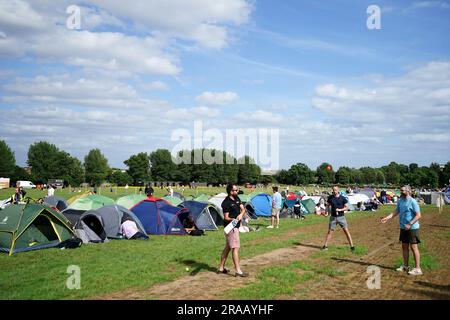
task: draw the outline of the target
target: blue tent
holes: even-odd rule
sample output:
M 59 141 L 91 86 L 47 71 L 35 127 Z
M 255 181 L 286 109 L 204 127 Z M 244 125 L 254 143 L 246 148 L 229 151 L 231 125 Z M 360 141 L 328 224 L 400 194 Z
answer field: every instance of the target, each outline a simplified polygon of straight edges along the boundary
M 185 235 L 187 234 L 183 226 L 182 221 L 188 217 L 189 213 L 187 209 L 174 206 L 162 199 L 150 197 L 143 200 L 130 209 L 138 218 L 141 222 L 147 234 L 160 235 Z
M 194 221 L 197 228 L 201 230 L 218 230 L 215 220 L 214 222 L 213 214 L 217 218 L 221 217 L 216 210 L 214 205 L 202 202 L 194 201 L 185 201 L 181 204 L 184 208 L 188 209 Z M 223 218 L 221 221 L 223 222 Z
M 272 214 L 272 198 L 269 194 L 260 193 L 252 197 L 250 201 L 254 210 L 255 215 L 258 216 L 270 217 Z

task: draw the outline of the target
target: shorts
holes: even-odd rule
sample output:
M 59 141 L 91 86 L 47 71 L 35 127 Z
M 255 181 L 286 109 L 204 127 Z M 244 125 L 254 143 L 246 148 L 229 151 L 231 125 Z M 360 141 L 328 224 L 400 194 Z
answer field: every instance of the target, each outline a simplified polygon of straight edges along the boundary
M 231 249 L 236 248 L 240 248 L 240 245 L 239 228 L 234 228 L 231 232 L 225 235 L 227 244 Z
M 331 216 L 330 218 L 329 225 L 329 229 L 334 231 L 336 229 L 336 225 L 339 224 L 342 229 L 347 228 L 348 226 L 345 216 Z
M 280 214 L 280 210 L 282 209 L 278 208 L 272 208 L 272 216 L 276 217 L 277 216 Z
M 400 241 L 403 243 L 412 244 L 416 244 L 420 243 L 419 230 L 420 229 L 416 229 L 410 230 L 400 229 L 400 233 L 399 240 Z

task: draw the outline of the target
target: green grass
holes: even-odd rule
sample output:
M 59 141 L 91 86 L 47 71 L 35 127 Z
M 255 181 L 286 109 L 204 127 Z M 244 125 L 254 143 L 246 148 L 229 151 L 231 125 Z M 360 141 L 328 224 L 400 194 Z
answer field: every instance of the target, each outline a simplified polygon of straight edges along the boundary
M 128 288 L 143 289 L 162 282 L 170 281 L 187 274 L 185 268 L 190 266 L 193 274 L 207 270 L 212 271 L 216 269 L 224 243 L 223 231 L 207 232 L 206 236 L 200 237 L 172 236 L 152 236 L 150 241 L 134 241 L 118 240 L 103 244 L 84 245 L 80 248 L 69 250 L 50 249 L 20 253 L 10 256 L 0 253 L 0 299 L 80 299 L 123 290 Z M 240 253 L 241 258 L 250 257 L 280 248 L 289 247 L 304 239 L 305 233 L 299 232 L 286 239 L 274 241 L 266 239 L 300 227 L 325 222 L 321 217 L 312 217 L 308 222 L 290 219 L 283 220 L 280 229 L 266 230 L 265 226 L 270 222 L 261 219 L 254 221 L 262 226 L 262 231 L 241 234 L 242 247 Z M 78 265 L 81 270 L 81 290 L 68 290 L 65 285 L 69 276 L 66 272 L 69 265 Z
M 259 272 L 256 277 L 258 281 L 243 288 L 236 289 L 231 291 L 227 294 L 227 298 L 234 299 L 254 299 L 269 300 L 289 296 L 298 295 L 300 285 L 303 295 L 308 290 L 306 282 L 311 281 L 317 281 L 324 276 L 329 277 L 345 276 L 346 272 L 338 270 L 332 266 L 320 264 L 313 264 L 309 262 L 301 261 L 296 261 L 284 266 L 277 266 L 266 268 Z
M 159 283 L 174 280 L 187 274 L 186 267 L 190 267 L 192 274 L 205 271 L 212 271 L 216 269 L 224 243 L 223 231 L 207 232 L 206 236 L 200 237 L 172 236 L 152 236 L 150 241 L 132 241 L 118 240 L 103 244 L 84 245 L 80 248 L 69 250 L 49 249 L 19 253 L 12 256 L 0 253 L 0 299 L 81 299 L 131 289 L 137 290 L 147 288 Z M 261 227 L 261 231 L 241 234 L 242 247 L 239 256 L 243 259 L 281 248 L 290 247 L 317 235 L 316 231 L 312 232 L 307 229 L 311 225 L 322 224 L 324 233 L 329 219 L 309 214 L 306 220 L 282 219 L 279 229 L 265 230 L 270 221 L 261 218 L 251 223 Z M 278 281 L 276 269 L 281 267 L 281 282 L 284 286 L 278 286 L 272 291 L 270 283 L 261 284 L 262 289 L 248 289 L 247 293 L 249 298 L 256 298 L 251 290 L 261 291 L 258 297 L 262 299 L 288 294 L 293 286 L 286 282 L 302 284 L 308 281 L 315 281 L 324 276 L 340 276 L 333 267 L 335 264 L 330 257 L 365 254 L 367 248 L 358 246 L 356 253 L 351 253 L 347 246 L 338 247 L 330 246 L 330 251 L 319 254 L 326 258 L 323 265 L 311 265 L 306 261 L 296 262 L 290 266 L 274 266 L 272 272 L 268 271 L 274 282 Z M 70 275 L 66 271 L 69 265 L 78 265 L 81 270 L 81 290 L 70 290 L 66 288 L 66 282 Z M 348 214 L 348 219 L 355 221 L 375 215 L 381 216 L 391 212 L 392 208 L 383 208 L 380 212 Z M 67 198 L 72 195 L 65 190 L 57 190 L 56 194 Z M 31 190 L 30 195 L 39 197 L 44 191 Z M 4 194 L 8 194 L 10 190 L 0 190 L 0 200 Z M 436 208 L 429 207 L 429 213 L 437 212 Z M 423 263 L 434 266 L 425 257 Z M 284 235 L 288 232 L 293 233 L 289 238 Z M 265 276 L 259 280 L 264 282 Z
M 422 269 L 431 272 L 431 271 L 439 269 L 441 265 L 438 258 L 433 255 L 427 248 L 423 240 L 419 245 L 420 257 L 420 264 Z M 415 264 L 414 259 L 411 251 L 410 249 L 409 262 L 409 266 L 414 268 Z M 403 265 L 403 257 L 402 259 L 401 257 L 396 260 L 395 264 L 395 268 L 397 268 Z

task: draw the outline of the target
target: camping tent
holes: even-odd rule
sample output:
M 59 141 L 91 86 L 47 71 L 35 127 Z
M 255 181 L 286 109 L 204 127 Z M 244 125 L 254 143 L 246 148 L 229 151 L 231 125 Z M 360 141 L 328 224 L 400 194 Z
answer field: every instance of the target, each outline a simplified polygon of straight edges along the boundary
M 270 217 L 272 214 L 272 198 L 270 195 L 263 193 L 259 193 L 257 194 L 252 194 L 251 196 L 250 202 L 254 210 L 255 215 L 257 216 L 261 216 Z
M 95 210 L 107 205 L 113 205 L 115 204 L 113 199 L 104 196 L 98 195 L 90 195 L 78 199 L 67 207 L 69 208 L 67 209 L 83 210 L 87 211 L 88 210 Z
M 11 205 L 0 211 L 0 251 L 9 253 L 11 255 L 18 252 L 41 249 L 59 246 L 61 243 L 74 237 L 69 221 L 60 213 L 47 206 L 38 204 L 25 204 L 23 205 Z
M 349 203 L 353 205 L 354 206 L 358 204 L 359 202 L 363 202 L 364 203 L 369 201 L 370 200 L 368 196 L 366 194 L 358 193 L 356 194 L 349 194 L 348 197 Z
M 163 199 L 157 198 L 149 197 L 136 204 L 131 210 L 140 220 L 147 234 L 162 235 L 185 235 L 186 231 L 183 227 L 182 222 L 189 215 L 189 211 L 184 208 L 179 208 L 172 205 Z
M 101 209 L 87 211 L 81 215 L 75 225 L 75 230 L 78 236 L 85 242 L 91 241 L 96 242 L 100 240 L 105 240 L 105 238 L 114 239 L 122 238 L 120 231 L 120 227 L 122 222 L 122 218 L 128 218 L 135 222 L 140 232 L 145 233 L 145 229 L 139 219 L 130 211 L 124 207 L 119 205 L 112 205 L 99 208 Z
M 179 198 L 181 201 L 185 201 L 185 197 L 181 194 L 177 192 L 173 192 L 173 197 Z
M 49 196 L 51 197 L 46 197 L 43 202 L 52 208 L 55 209 L 60 212 L 64 210 L 68 207 L 68 205 L 65 199 L 61 197 L 53 196 Z
M 171 204 L 175 206 L 178 206 L 184 201 L 180 199 L 181 198 L 169 196 L 166 196 L 162 198 Z
M 200 195 L 193 197 L 193 199 L 192 200 L 200 202 L 208 202 L 210 197 L 211 196 L 209 196 L 205 194 L 200 194 Z M 190 199 L 185 199 L 188 200 Z
M 227 196 L 227 194 L 225 193 L 220 193 L 212 197 L 208 200 L 211 204 L 212 202 L 216 207 L 220 208 L 220 209 L 222 213 L 221 205 L 224 200 Z
M 365 188 L 360 190 L 359 189 L 359 194 L 363 194 L 367 196 L 369 198 L 373 198 L 375 195 L 375 191 L 373 189 L 369 188 Z
M 302 200 L 305 200 L 309 199 L 313 200 L 315 204 L 319 203 L 319 202 L 321 198 L 321 196 L 304 196 L 303 195 Z
M 133 206 L 147 197 L 146 195 L 135 194 L 131 194 L 131 195 L 124 196 L 119 198 L 116 200 L 116 204 L 126 208 L 129 209 L 133 207 Z
M 215 205 L 196 201 L 185 201 L 181 204 L 184 208 L 188 209 L 194 221 L 197 228 L 201 230 L 218 230 L 217 226 L 212 216 L 211 212 L 212 210 L 214 215 L 217 219 L 218 215 Z M 223 218 L 222 221 L 223 224 Z
M 311 214 L 315 213 L 315 207 L 316 205 L 314 201 L 310 198 L 306 199 L 301 201 L 301 205 L 302 205 L 306 212 L 306 213 Z

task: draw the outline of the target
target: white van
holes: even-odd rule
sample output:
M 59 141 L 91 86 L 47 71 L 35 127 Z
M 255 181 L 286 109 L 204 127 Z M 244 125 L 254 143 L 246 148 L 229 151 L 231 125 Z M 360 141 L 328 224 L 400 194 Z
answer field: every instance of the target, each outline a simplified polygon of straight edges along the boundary
M 36 184 L 35 186 L 31 181 L 17 181 L 16 185 L 17 187 L 21 187 L 25 189 L 34 189 L 36 188 Z

